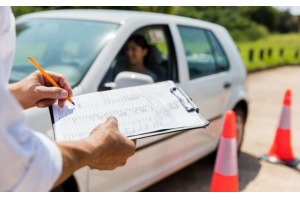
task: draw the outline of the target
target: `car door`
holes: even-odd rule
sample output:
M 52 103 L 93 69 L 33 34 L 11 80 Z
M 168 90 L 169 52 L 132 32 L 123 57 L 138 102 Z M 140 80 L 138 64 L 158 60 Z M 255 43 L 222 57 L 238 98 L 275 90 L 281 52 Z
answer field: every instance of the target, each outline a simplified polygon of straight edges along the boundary
M 213 33 L 209 30 L 196 27 L 193 27 L 178 25 L 178 30 L 181 40 L 181 45 L 184 50 L 184 57 L 186 65 L 185 66 L 188 72 L 187 75 L 187 80 L 182 83 L 181 86 L 186 93 L 192 98 L 194 102 L 199 108 L 200 112 L 206 119 L 210 121 L 210 125 L 207 129 L 197 130 L 193 130 L 185 137 L 187 152 L 197 152 L 206 145 L 210 145 L 210 147 L 215 148 L 222 125 L 222 118 L 225 106 L 228 100 L 228 94 L 230 91 L 230 79 L 228 71 L 229 67 L 228 61 L 221 47 Z
M 184 154 L 185 145 L 180 138 L 171 138 L 178 133 L 172 133 L 138 140 L 137 145 L 136 154 L 128 160 L 127 165 L 112 172 L 101 172 L 91 169 L 89 186 L 89 190 L 93 191 L 122 190 L 132 190 L 132 188 L 137 188 L 163 177 L 167 174 L 177 169 Z M 156 57 L 155 68 L 150 68 L 158 76 L 159 81 L 172 80 L 178 83 L 178 75 L 176 58 L 172 36 L 168 25 L 159 24 L 161 25 L 151 25 L 145 26 L 133 32 L 127 39 L 132 35 L 136 34 L 144 36 L 149 44 L 154 48 L 157 53 L 151 56 L 152 58 Z M 116 72 L 122 72 L 122 70 L 114 70 L 117 69 L 127 69 L 123 67 L 126 63 L 126 58 L 123 53 L 124 45 L 120 49 L 118 54 L 111 64 L 107 72 L 101 82 L 98 88 L 99 91 L 108 90 L 111 84 L 116 76 Z M 161 70 L 156 68 L 161 66 Z

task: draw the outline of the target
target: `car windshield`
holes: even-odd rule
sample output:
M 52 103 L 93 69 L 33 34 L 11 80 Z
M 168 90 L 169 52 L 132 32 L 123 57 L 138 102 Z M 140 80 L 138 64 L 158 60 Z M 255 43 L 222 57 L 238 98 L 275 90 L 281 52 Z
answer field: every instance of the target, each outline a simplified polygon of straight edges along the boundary
M 37 69 L 29 62 L 28 57 L 32 56 L 45 70 L 57 72 L 65 76 L 73 88 L 78 85 L 99 53 L 106 42 L 115 35 L 115 31 L 120 25 L 113 23 L 79 20 L 49 19 L 28 19 L 17 24 L 17 37 L 15 58 L 10 78 L 10 82 L 17 82 Z

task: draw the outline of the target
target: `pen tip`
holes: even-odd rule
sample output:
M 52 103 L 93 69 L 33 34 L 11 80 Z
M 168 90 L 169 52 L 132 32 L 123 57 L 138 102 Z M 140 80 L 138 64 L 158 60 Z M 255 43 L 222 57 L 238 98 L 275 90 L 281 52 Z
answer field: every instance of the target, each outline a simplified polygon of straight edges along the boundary
M 73 102 L 72 103 L 75 107 L 75 103 Z

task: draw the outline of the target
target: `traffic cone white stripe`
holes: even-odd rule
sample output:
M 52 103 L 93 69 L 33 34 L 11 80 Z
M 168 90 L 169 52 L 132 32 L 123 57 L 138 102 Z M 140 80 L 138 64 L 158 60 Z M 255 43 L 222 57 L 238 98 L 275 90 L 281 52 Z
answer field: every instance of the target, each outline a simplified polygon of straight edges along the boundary
M 214 171 L 222 175 L 229 176 L 237 175 L 238 174 L 237 157 L 237 142 L 236 138 L 232 138 L 230 139 L 222 137 L 221 138 L 219 146 L 218 153 Z
M 291 110 L 290 106 L 288 106 L 284 105 L 282 109 L 282 113 L 281 114 L 279 123 L 278 128 L 282 129 L 283 130 L 289 130 L 290 128 L 290 110 Z

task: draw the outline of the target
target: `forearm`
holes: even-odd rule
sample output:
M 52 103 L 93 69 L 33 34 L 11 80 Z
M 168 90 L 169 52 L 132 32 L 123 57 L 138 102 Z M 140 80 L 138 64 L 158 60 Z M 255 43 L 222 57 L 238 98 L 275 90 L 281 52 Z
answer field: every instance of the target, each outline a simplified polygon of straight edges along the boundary
M 68 178 L 77 170 L 87 165 L 91 156 L 90 154 L 89 147 L 85 142 L 85 140 L 80 140 L 82 141 L 69 142 L 65 142 L 57 143 L 57 144 L 60 149 L 62 156 L 63 165 L 62 172 L 60 176 L 55 183 L 53 187 L 55 187 L 59 185 L 65 181 Z

